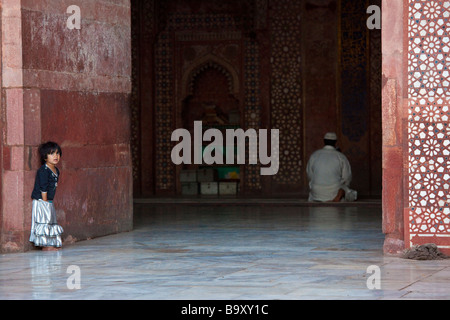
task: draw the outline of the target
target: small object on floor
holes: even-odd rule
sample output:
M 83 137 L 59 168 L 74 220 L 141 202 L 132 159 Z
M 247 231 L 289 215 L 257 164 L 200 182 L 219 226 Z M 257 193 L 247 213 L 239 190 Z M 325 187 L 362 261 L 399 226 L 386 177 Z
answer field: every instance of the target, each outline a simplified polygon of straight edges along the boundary
M 406 259 L 421 260 L 439 260 L 446 259 L 450 258 L 444 254 L 438 249 L 437 245 L 433 243 L 428 243 L 430 244 L 418 245 L 414 246 L 408 249 L 403 252 L 402 258 Z

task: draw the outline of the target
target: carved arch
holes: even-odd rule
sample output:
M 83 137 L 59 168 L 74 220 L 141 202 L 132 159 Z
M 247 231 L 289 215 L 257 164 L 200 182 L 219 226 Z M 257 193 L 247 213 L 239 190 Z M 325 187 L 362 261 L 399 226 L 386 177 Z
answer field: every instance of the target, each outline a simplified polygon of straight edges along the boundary
M 181 95 L 180 97 L 182 101 L 189 95 L 193 94 L 193 89 L 195 81 L 196 76 L 208 68 L 214 68 L 220 71 L 227 77 L 228 81 L 228 88 L 230 93 L 236 97 L 238 96 L 240 88 L 239 77 L 237 72 L 235 68 L 231 64 L 224 60 L 212 54 L 208 54 L 200 58 L 189 67 L 183 75 L 181 83 Z

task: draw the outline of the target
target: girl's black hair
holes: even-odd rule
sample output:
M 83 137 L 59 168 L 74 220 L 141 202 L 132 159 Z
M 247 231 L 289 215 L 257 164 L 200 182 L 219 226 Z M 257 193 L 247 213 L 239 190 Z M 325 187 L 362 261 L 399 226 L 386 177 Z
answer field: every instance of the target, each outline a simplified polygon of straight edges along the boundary
M 62 152 L 60 147 L 57 143 L 50 141 L 47 142 L 42 144 L 41 144 L 38 149 L 42 165 L 43 164 L 46 162 L 47 155 L 51 154 L 55 152 L 59 153 L 60 155 L 61 156 L 62 156 Z

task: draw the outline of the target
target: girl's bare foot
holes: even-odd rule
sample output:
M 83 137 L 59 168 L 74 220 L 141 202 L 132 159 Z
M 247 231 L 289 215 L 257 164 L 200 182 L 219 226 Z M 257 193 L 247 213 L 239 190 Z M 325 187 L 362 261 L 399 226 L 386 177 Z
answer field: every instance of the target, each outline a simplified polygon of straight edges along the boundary
M 53 247 L 44 247 L 43 246 L 42 251 L 57 251 L 61 248 Z

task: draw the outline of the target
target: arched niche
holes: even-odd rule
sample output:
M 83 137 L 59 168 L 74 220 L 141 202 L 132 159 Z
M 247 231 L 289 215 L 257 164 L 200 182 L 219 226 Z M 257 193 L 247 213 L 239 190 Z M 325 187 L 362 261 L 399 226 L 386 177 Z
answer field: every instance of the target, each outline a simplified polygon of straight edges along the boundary
M 213 55 L 208 55 L 194 62 L 186 71 L 182 79 L 182 91 L 180 105 L 181 112 L 179 120 L 182 127 L 190 131 L 192 137 L 193 135 L 194 121 L 202 121 L 203 128 L 212 127 L 221 129 L 242 127 L 241 120 L 240 86 L 238 74 L 235 68 L 227 62 Z M 189 165 L 184 165 L 183 169 L 196 169 L 203 166 L 191 164 Z M 219 166 L 214 166 L 220 170 L 226 170 Z
M 209 125 L 240 125 L 239 121 L 241 110 L 239 98 L 240 92 L 240 86 L 238 74 L 235 68 L 227 62 L 213 55 L 207 55 L 198 60 L 189 67 L 184 74 L 182 79 L 181 102 L 181 121 L 182 127 L 190 130 L 193 126 L 193 121 L 200 120 Z

